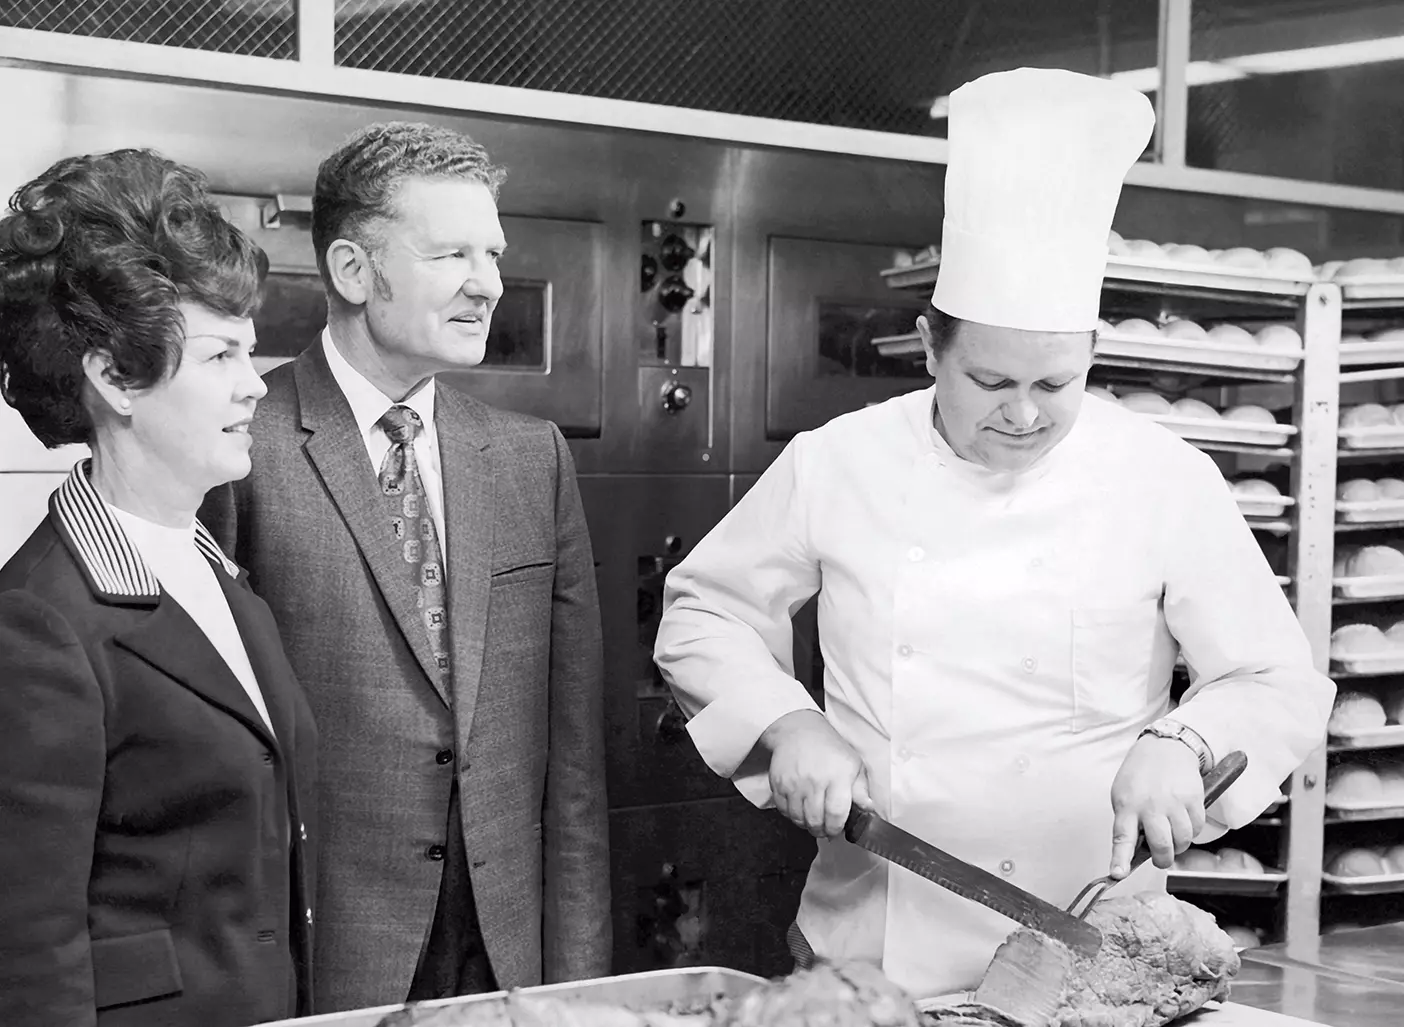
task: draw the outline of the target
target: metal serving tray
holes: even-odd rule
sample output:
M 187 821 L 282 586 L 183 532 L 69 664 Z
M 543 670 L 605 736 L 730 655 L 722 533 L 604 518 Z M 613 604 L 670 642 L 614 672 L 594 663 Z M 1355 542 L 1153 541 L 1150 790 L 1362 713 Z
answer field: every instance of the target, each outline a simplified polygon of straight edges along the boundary
M 1264 874 L 1170 870 L 1167 877 L 1167 890 L 1173 893 L 1242 895 L 1268 895 L 1278 893 L 1288 878 L 1288 874 L 1274 868 L 1265 868 Z
M 1267 371 L 1291 371 L 1297 367 L 1303 356 L 1303 349 L 1280 350 L 1261 346 L 1219 346 L 1210 340 L 1194 341 L 1162 336 L 1157 337 L 1125 335 L 1114 332 L 1103 332 L 1098 335 L 1096 356 L 1112 356 L 1150 361 L 1170 361 L 1201 366 L 1207 369 L 1225 368 Z
M 1342 523 L 1386 523 L 1404 520 L 1404 500 L 1392 499 L 1358 502 L 1337 501 L 1336 505 L 1337 520 Z
M 1404 425 L 1395 425 L 1391 424 L 1366 427 L 1340 428 L 1338 434 L 1343 448 L 1355 450 L 1384 449 L 1404 446 Z
M 613 1004 L 639 1011 L 664 1008 L 681 1004 L 702 1006 L 718 998 L 743 995 L 766 982 L 762 977 L 719 967 L 688 967 L 647 972 L 517 989 L 514 994 L 552 997 L 559 999 Z M 410 1008 L 406 1003 L 278 1021 L 263 1027 L 379 1027 L 386 1017 Z M 499 992 L 416 1003 L 413 1007 L 427 1010 L 475 1004 L 506 1002 L 509 992 Z
M 1171 414 L 1146 414 L 1185 439 L 1191 441 L 1220 442 L 1269 447 L 1285 445 L 1291 437 L 1297 434 L 1297 429 L 1294 425 L 1282 424 L 1269 425 L 1223 419 L 1188 418 Z
M 1404 746 L 1404 725 L 1396 724 L 1388 724 L 1382 727 L 1354 730 L 1333 731 L 1328 735 L 1332 748 L 1338 750 L 1360 750 Z
M 1328 891 L 1348 895 L 1373 895 L 1404 892 L 1404 874 L 1392 874 L 1344 877 L 1323 873 L 1322 880 Z

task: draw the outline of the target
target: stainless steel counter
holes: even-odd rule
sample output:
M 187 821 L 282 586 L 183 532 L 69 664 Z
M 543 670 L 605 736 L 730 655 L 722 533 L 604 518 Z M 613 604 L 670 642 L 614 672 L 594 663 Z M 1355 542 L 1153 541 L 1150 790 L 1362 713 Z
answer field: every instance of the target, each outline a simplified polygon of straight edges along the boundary
M 1373 928 L 1322 937 L 1318 966 L 1288 958 L 1280 945 L 1245 951 L 1241 973 L 1232 986 L 1231 1002 L 1290 1016 L 1330 1027 L 1401 1027 L 1404 1023 L 1404 924 L 1387 929 Z

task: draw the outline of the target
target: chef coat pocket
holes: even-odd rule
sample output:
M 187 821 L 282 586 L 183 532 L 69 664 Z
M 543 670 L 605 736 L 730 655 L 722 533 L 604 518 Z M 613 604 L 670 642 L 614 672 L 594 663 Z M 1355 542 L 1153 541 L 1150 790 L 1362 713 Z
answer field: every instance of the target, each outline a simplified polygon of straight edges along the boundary
M 1148 600 L 1128 605 L 1078 608 L 1072 612 L 1072 667 L 1075 731 L 1098 725 L 1131 721 L 1144 717 L 1150 704 L 1150 680 L 1160 619 L 1159 600 Z

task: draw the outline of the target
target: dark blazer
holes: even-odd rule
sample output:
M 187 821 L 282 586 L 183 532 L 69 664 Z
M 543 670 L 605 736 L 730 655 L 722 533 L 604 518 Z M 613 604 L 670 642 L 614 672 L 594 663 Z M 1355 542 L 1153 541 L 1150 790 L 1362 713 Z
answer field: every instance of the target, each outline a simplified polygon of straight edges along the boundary
M 434 413 L 442 462 L 454 696 L 440 694 L 436 670 L 396 540 L 386 528 L 375 473 L 348 403 L 333 379 L 319 340 L 294 361 L 269 371 L 254 423 L 251 476 L 209 496 L 201 517 L 239 562 L 276 615 L 289 658 L 311 700 L 321 736 L 319 811 L 321 816 L 316 1009 L 322 1012 L 404 1001 L 435 909 L 451 784 L 458 776 L 465 848 L 483 941 L 497 983 L 503 988 L 607 974 L 611 956 L 600 624 L 592 554 L 570 454 L 558 430 L 548 422 L 492 408 L 439 383 Z
M 287 663 L 270 613 L 203 528 L 197 526 L 197 545 L 214 566 L 269 709 L 275 739 L 233 673 L 185 610 L 168 596 L 100 501 L 81 464 L 51 498 L 49 515 L 0 572 L 0 854 L 0 1024 L 15 1027 L 235 1027 L 303 1014 L 310 1009 L 312 828 L 315 738 L 311 714 Z

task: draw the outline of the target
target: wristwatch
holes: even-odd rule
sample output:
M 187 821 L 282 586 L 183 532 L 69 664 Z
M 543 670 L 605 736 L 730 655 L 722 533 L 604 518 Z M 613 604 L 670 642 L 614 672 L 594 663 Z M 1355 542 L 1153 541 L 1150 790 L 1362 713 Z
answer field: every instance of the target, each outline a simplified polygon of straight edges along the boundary
M 1181 722 L 1169 717 L 1163 717 L 1149 724 L 1142 732 L 1142 736 L 1148 734 L 1158 737 L 1177 740 L 1189 747 L 1195 754 L 1198 760 L 1201 775 L 1207 774 L 1214 764 L 1214 758 L 1211 750 L 1200 734 Z

